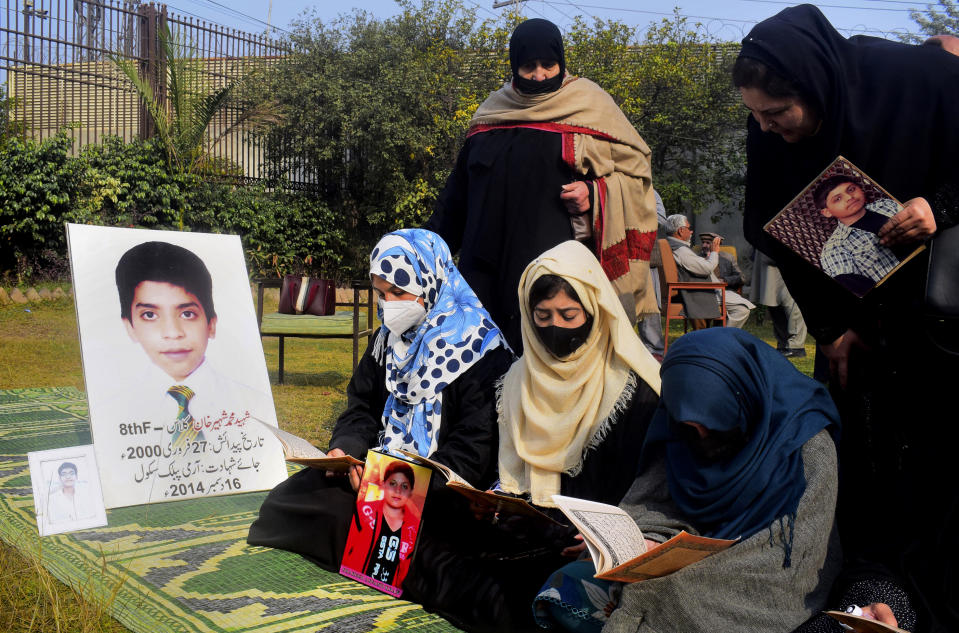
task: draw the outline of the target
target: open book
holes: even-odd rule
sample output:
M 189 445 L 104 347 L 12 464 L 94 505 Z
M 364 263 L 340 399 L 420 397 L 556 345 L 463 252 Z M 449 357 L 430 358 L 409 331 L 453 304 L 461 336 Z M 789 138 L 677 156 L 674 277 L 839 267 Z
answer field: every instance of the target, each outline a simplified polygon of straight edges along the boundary
M 615 506 L 553 494 L 552 499 L 571 521 L 583 537 L 597 571 L 594 577 L 606 580 L 622 582 L 635 582 L 664 576 L 730 547 L 736 540 L 715 539 L 688 534 L 684 531 L 654 548 L 647 550 L 644 536 L 635 522 L 626 512 Z
M 904 630 L 863 616 L 858 616 L 840 611 L 825 611 L 826 614 L 840 622 L 844 627 L 852 630 L 858 633 L 908 633 Z
M 767 232 L 801 257 L 857 296 L 861 297 L 887 280 L 896 270 L 923 250 L 925 246 L 887 246 L 879 244 L 878 229 L 904 207 L 897 200 L 844 157 L 838 156 L 833 162 L 774 217 L 764 227 Z
M 399 453 L 412 460 L 430 467 L 444 475 L 447 480 L 447 486 L 464 496 L 474 503 L 478 505 L 490 508 L 493 512 L 531 517 L 559 524 L 558 522 L 540 511 L 523 499 L 503 493 L 480 490 L 474 487 L 461 476 L 447 466 L 436 461 L 399 448 Z
M 314 468 L 338 472 L 344 472 L 354 465 L 363 465 L 363 462 L 351 456 L 347 455 L 336 457 L 331 457 L 302 438 L 271 425 L 258 418 L 250 416 L 255 420 L 271 431 L 280 443 L 283 449 L 285 460 Z

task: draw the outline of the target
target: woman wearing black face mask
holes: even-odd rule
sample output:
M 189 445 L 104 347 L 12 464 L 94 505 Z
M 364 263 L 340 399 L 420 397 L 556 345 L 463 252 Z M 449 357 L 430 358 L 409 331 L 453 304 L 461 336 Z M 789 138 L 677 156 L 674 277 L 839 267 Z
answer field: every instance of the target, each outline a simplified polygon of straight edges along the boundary
M 561 494 L 607 503 L 618 503 L 634 478 L 639 452 L 658 398 L 659 384 L 658 365 L 633 331 L 613 289 L 594 256 L 579 242 L 568 241 L 542 254 L 526 268 L 519 287 L 524 355 L 514 363 L 503 379 L 499 411 L 500 438 L 499 469 L 501 487 L 508 492 L 529 495 L 533 503 L 546 507 L 555 507 L 550 495 Z
M 405 596 L 424 603 L 468 631 L 535 631 L 530 604 L 547 574 L 585 549 L 549 496 L 557 493 L 616 504 L 634 479 L 640 447 L 657 403 L 659 386 L 658 364 L 640 342 L 599 262 L 584 245 L 569 240 L 544 253 L 526 267 L 519 288 L 524 356 L 510 366 L 497 392 L 500 490 L 527 498 L 560 523 L 474 509 L 493 521 L 478 520 L 449 537 L 452 542 L 434 555 L 429 544 L 419 550 L 433 565 L 404 585 Z
M 426 227 L 440 234 L 459 256 L 459 268 L 515 351 L 522 352 L 520 307 L 514 291 L 527 264 L 540 253 L 564 241 L 577 238 L 589 246 L 614 285 L 630 319 L 657 312 L 655 297 L 647 291 L 648 263 L 657 228 L 654 195 L 651 184 L 649 148 L 609 95 L 593 82 L 567 74 L 562 37 L 557 27 L 545 19 L 530 19 L 517 26 L 510 40 L 511 80 L 487 98 L 471 120 L 467 140 Z

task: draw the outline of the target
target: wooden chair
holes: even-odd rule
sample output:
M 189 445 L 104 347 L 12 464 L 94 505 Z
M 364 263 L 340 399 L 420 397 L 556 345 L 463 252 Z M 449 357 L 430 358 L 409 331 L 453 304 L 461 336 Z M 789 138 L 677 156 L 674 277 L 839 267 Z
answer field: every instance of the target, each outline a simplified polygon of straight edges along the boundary
M 275 313 L 263 315 L 263 297 L 265 288 L 282 288 L 282 278 L 265 278 L 255 280 L 257 288 L 257 319 L 261 337 L 274 336 L 279 338 L 278 363 L 278 384 L 282 384 L 284 376 L 284 338 L 308 338 L 317 339 L 338 338 L 353 339 L 353 370 L 359 362 L 359 339 L 365 336 L 370 344 L 375 330 L 373 324 L 374 310 L 372 284 L 368 281 L 352 281 L 353 297 L 352 302 L 337 302 L 335 306 L 351 306 L 353 311 L 338 312 L 330 316 L 295 315 Z M 367 315 L 365 327 L 360 326 L 360 308 L 366 308 Z M 365 301 L 360 300 L 361 291 L 365 291 Z
M 688 330 L 691 321 L 695 330 L 705 326 L 705 319 L 691 319 L 682 313 L 683 306 L 679 290 L 725 290 L 725 282 L 682 282 L 678 280 L 678 268 L 668 241 L 664 239 L 658 239 L 657 245 L 662 263 L 659 268 L 660 282 L 662 297 L 663 313 L 665 317 L 664 346 L 664 355 L 668 348 L 670 321 L 679 319 L 683 321 L 685 334 Z M 725 294 L 723 291 L 720 295 L 720 317 L 712 320 L 720 321 L 725 328 L 726 314 Z

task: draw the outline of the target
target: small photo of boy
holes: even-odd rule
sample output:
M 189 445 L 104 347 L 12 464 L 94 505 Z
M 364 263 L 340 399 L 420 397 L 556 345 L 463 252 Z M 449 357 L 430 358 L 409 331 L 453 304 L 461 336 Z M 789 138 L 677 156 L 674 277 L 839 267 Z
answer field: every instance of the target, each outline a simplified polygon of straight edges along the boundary
M 79 469 L 76 463 L 69 461 L 64 461 L 57 466 L 57 475 L 55 480 L 51 478 L 49 488 L 50 493 L 47 502 L 47 520 L 53 524 L 94 517 L 95 507 L 89 493 L 89 482 L 84 478 L 78 478 Z
M 93 438 L 103 475 L 118 485 L 103 486 L 107 508 L 266 489 L 286 477 L 282 453 L 272 435 L 251 417 L 276 426 L 275 412 L 242 249 L 238 236 L 197 234 L 67 225 Z
M 41 536 L 62 533 L 106 525 L 107 521 L 93 447 L 86 445 L 32 452 L 28 454 L 38 529 Z

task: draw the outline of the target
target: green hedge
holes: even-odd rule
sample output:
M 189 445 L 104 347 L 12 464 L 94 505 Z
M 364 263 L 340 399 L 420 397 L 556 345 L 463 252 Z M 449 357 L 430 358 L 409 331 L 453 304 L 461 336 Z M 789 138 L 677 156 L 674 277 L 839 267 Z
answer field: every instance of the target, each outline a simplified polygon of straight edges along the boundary
M 111 137 L 99 145 L 87 146 L 76 156 L 71 156 L 71 140 L 65 133 L 41 142 L 12 138 L 0 148 L 0 276 L 17 282 L 29 279 L 64 278 L 68 271 L 64 222 L 117 226 L 239 234 L 243 241 L 251 275 L 322 271 L 348 277 L 351 272 L 338 270 L 347 246 L 344 232 L 331 208 L 307 195 L 272 191 L 263 186 L 240 187 L 225 182 L 209 181 L 190 174 L 168 173 L 161 148 L 152 142 L 125 142 Z

